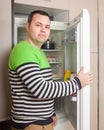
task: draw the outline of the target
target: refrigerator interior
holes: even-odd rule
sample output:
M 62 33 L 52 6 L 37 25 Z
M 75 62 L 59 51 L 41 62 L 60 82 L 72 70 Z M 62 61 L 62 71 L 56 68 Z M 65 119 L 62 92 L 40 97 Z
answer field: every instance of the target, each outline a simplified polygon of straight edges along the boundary
M 49 38 L 50 40 L 53 39 L 54 45 L 54 49 L 43 49 L 43 50 L 46 54 L 50 64 L 53 72 L 53 76 L 54 80 L 63 80 L 64 73 L 65 69 L 64 71 L 65 61 L 64 63 L 65 59 L 65 48 L 63 44 L 62 46 L 62 39 L 64 38 L 64 34 L 63 30 L 59 30 L 61 31 L 57 30 L 51 29 L 50 37 Z
M 17 41 L 18 42 L 19 42 L 25 39 L 26 33 L 26 29 L 25 28 L 21 26 L 22 27 L 18 27 L 17 30 L 17 38 L 18 36 Z

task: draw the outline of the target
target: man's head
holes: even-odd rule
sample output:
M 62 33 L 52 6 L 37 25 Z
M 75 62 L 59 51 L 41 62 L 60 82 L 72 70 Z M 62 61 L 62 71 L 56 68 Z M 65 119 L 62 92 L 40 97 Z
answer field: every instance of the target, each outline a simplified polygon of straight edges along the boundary
M 45 11 L 37 10 L 32 12 L 31 12 L 28 18 L 27 27 L 26 25 L 27 33 L 27 40 L 29 43 L 34 45 L 38 47 L 39 49 L 43 43 L 49 38 L 50 30 L 50 23 L 51 23 L 49 15 Z

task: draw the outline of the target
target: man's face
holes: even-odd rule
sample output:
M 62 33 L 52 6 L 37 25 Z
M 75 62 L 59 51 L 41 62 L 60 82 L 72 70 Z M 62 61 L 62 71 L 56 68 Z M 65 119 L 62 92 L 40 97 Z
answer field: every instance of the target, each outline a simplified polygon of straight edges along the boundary
M 27 29 L 28 35 L 31 40 L 31 41 L 35 43 L 36 42 L 44 43 L 48 38 L 50 33 L 50 18 L 49 20 L 48 16 L 41 15 L 39 14 L 35 14 L 33 17 L 32 22 L 29 24 L 27 24 Z

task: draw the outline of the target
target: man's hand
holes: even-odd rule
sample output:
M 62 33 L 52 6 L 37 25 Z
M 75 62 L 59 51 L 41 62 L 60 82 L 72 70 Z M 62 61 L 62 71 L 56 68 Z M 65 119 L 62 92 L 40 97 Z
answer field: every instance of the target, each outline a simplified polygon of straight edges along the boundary
M 53 121 L 53 126 L 55 127 L 57 124 L 57 117 L 55 116 L 52 117 Z
M 79 79 L 81 83 L 82 87 L 84 87 L 91 84 L 93 79 L 93 74 L 90 72 L 84 73 L 84 68 L 82 67 L 77 75 L 77 76 Z

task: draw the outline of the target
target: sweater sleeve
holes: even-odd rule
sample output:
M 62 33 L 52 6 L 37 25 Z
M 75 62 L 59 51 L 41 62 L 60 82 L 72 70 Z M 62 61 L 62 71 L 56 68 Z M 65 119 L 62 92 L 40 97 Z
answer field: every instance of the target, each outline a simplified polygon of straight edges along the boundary
M 71 95 L 71 94 L 77 92 L 80 88 L 81 90 L 81 85 L 80 80 L 76 77 L 68 81 L 58 81 L 48 80 L 50 81 L 45 80 L 41 74 L 40 68 L 39 68 L 38 64 L 34 63 L 27 63 L 22 65 L 17 68 L 17 72 L 19 76 L 29 91 L 37 98 L 54 98 L 66 96 Z

